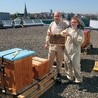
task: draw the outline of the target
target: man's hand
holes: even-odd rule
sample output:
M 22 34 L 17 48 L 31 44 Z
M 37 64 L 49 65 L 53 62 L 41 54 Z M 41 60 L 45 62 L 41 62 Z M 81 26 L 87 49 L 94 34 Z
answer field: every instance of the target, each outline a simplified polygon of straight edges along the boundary
M 45 46 L 44 46 L 46 50 L 49 46 L 49 44 L 47 43 L 45 43 Z

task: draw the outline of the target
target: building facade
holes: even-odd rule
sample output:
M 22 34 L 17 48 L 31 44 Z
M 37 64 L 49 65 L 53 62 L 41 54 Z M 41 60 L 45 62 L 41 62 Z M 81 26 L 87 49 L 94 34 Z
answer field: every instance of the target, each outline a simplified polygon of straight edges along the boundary
M 9 20 L 11 16 L 10 13 L 2 12 L 0 12 L 0 20 Z

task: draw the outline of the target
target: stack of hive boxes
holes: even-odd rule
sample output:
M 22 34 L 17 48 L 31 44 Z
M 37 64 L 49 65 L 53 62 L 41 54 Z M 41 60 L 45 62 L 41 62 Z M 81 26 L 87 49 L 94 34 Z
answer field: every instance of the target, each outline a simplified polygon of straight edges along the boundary
M 18 92 L 26 87 L 33 82 L 33 78 L 34 74 L 32 71 L 32 58 L 34 55 L 33 56 L 34 52 L 34 51 L 23 50 L 19 48 L 14 48 L 12 49 L 11 49 L 0 52 L 0 66 L 4 65 L 4 71 L 1 70 L 0 74 L 1 78 L 1 83 L 2 87 L 14 94 L 18 94 L 16 93 Z
M 34 74 L 34 79 L 36 79 L 40 80 L 44 78 L 47 74 L 49 74 L 51 67 L 49 64 L 49 60 L 47 59 L 42 58 L 38 57 L 33 57 L 32 60 L 32 66 Z

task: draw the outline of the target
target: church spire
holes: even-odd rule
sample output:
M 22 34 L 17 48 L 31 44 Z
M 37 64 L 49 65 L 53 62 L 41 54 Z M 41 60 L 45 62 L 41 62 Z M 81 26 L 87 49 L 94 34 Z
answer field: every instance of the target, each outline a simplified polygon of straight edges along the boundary
M 27 16 L 27 11 L 26 4 L 25 2 L 24 14 L 25 19 Z

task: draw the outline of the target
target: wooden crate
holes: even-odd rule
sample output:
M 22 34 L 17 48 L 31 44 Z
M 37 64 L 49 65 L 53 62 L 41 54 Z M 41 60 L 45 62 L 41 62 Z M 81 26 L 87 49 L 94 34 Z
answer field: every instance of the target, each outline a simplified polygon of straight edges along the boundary
M 23 50 L 23 51 L 21 50 L 15 59 L 16 60 L 11 59 L 13 58 L 13 51 L 15 51 L 18 49 L 16 48 L 14 49 L 9 50 L 2 52 L 0 52 L 0 56 L 1 58 L 3 53 L 3 55 L 8 54 L 2 58 L 4 59 L 0 58 L 0 62 L 3 63 L 4 67 L 4 75 L 2 71 L 0 74 L 1 78 L 1 85 L 2 89 L 5 89 L 6 87 L 6 94 L 7 92 L 15 95 L 17 94 L 33 82 L 33 78 L 34 74 L 32 71 L 32 59 L 33 55 L 31 54 L 34 52 Z M 8 60 L 7 58 L 8 56 Z M 29 56 L 26 56 L 27 55 Z
M 32 56 L 27 56 L 29 57 L 26 57 L 20 60 L 12 62 L 13 61 L 6 61 L 4 62 L 5 68 L 5 75 L 6 76 L 2 77 L 1 82 L 2 86 L 5 84 L 6 89 L 10 91 L 11 93 L 16 94 L 17 93 L 26 86 L 32 83 L 33 81 L 33 77 L 34 73 L 32 71 Z
M 93 68 L 94 71 L 98 71 L 98 61 L 95 61 L 95 64 Z
M 48 75 L 46 74 L 49 74 L 50 70 L 51 66 L 50 68 L 49 61 L 48 60 L 43 58 L 37 57 L 33 57 L 32 60 L 32 67 L 34 74 L 34 79 L 36 79 L 40 80 L 44 78 L 44 77 Z

